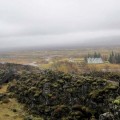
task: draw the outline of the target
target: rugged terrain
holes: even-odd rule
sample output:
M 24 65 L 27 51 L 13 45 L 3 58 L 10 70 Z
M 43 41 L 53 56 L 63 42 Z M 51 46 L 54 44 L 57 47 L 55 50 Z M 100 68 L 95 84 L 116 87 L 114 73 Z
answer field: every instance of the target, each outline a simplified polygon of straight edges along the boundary
M 15 120 L 17 115 L 20 120 L 42 120 L 40 119 L 47 120 L 89 120 L 89 119 L 93 120 L 97 119 L 98 120 L 119 120 L 120 116 L 120 89 L 119 87 L 120 73 L 102 72 L 95 72 L 80 74 L 68 74 L 61 72 L 49 70 L 41 70 L 37 68 L 23 65 L 13 64 L 0 64 L 0 73 L 1 95 L 0 99 L 2 106 L 8 110 L 12 110 L 13 112 L 10 111 L 10 116 L 9 114 L 5 115 L 5 112 L 3 116 L 8 117 L 9 120 L 12 119 Z M 20 112 L 21 111 L 25 114 L 22 116 L 18 116 L 21 115 Z M 14 106 L 9 108 L 9 104 Z M 6 110 L 4 109 L 2 110 L 1 114 Z M 15 118 L 11 118 L 12 113 Z M 20 105 L 19 109 L 15 106 L 19 106 Z M 7 107 L 3 106 L 6 105 Z

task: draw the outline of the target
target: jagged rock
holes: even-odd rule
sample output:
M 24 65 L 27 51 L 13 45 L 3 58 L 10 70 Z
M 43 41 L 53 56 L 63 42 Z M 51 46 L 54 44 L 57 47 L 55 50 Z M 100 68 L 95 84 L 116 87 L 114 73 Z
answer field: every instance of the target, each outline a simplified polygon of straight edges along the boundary
M 99 117 L 99 120 L 115 120 L 114 117 L 114 115 L 112 113 L 108 112 L 103 114 L 102 113 Z
M 96 119 L 98 120 L 100 115 L 100 120 L 119 120 L 119 106 L 120 102 L 115 99 L 119 96 L 117 92 L 119 86 L 115 84 L 112 84 L 111 79 L 114 80 L 114 78 L 117 82 L 118 85 L 118 80 L 120 75 L 117 73 L 109 73 L 95 72 L 88 74 L 90 75 L 73 74 L 75 75 L 70 74 L 66 74 L 61 72 L 49 70 L 41 70 L 30 68 L 27 66 L 14 65 L 9 64 L 5 66 L 8 68 L 3 67 L 4 70 L 0 72 L 0 81 L 1 81 L 5 82 L 6 81 L 9 82 L 9 80 L 16 79 L 8 86 L 8 91 L 12 93 L 11 95 L 17 98 L 19 102 L 25 104 L 30 113 L 35 114 L 33 115 L 43 116 L 43 118 L 47 119 L 51 119 L 52 116 L 55 120 L 58 118 L 63 119 L 69 120 L 66 118 L 70 118 L 72 120 L 79 119 L 83 120 L 88 119 Z M 14 74 L 9 76 L 8 72 L 6 71 L 10 69 L 10 68 L 14 70 L 13 73 L 16 72 L 16 73 L 15 77 Z M 3 79 L 2 79 L 5 74 L 5 81 Z M 108 111 L 111 111 L 111 113 L 105 113 Z M 90 118 L 93 114 L 95 117 Z M 76 103 L 79 106 L 75 107 Z M 1 100 L 3 96 L 0 96 Z M 28 117 L 27 119 L 32 119 Z M 8 78 L 12 77 L 12 79 Z

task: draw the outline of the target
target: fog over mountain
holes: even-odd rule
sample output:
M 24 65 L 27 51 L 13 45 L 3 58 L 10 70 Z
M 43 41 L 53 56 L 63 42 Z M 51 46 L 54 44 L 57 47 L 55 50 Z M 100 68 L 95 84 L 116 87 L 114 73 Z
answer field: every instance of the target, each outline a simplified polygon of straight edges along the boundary
M 0 49 L 7 49 L 27 47 L 34 47 L 36 46 L 41 48 L 46 47 L 72 46 L 76 46 L 107 45 L 120 45 L 120 9 L 119 4 L 120 6 L 120 0 L 84 0 L 58 0 L 60 1 L 54 0 L 5 0 L 1 0 L 0 3 Z

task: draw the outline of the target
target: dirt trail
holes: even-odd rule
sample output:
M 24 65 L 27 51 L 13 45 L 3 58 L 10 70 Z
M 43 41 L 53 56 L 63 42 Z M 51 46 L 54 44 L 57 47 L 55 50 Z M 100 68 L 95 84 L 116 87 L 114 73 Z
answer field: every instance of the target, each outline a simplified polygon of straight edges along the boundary
M 4 102 L 0 101 L 0 120 L 24 120 L 25 110 L 24 112 L 23 105 L 19 104 L 15 98 L 10 98 L 8 102 Z M 0 94 L 3 93 L 7 93 L 7 89 L 8 85 L 6 84 L 2 86 L 0 90 Z
M 28 114 L 27 111 L 24 110 L 24 106 L 22 104 L 18 103 L 16 99 L 14 98 L 10 98 L 9 97 L 8 102 L 6 102 L 0 101 L 0 120 L 25 120 L 23 119 L 27 116 L 31 116 L 31 115 Z M 3 94 L 1 93 L 6 94 L 8 93 L 7 90 L 8 84 L 4 84 L 4 86 L 3 84 L 1 88 L 0 86 L 0 94 Z M 32 119 L 35 120 L 44 120 L 42 118 L 38 117 L 34 117 L 32 116 Z

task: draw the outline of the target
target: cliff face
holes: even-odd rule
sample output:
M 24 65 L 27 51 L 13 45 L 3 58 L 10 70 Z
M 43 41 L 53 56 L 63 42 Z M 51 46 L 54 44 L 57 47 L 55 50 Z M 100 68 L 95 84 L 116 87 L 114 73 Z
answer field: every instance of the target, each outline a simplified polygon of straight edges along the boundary
M 13 71 L 13 73 L 10 80 L 13 81 L 9 83 L 8 91 L 12 93 L 17 98 L 19 102 L 25 104 L 26 107 L 30 113 L 34 115 L 41 116 L 45 119 L 50 120 L 79 120 L 98 119 L 102 120 L 107 119 L 112 119 L 119 120 L 120 116 L 120 97 L 118 80 L 120 80 L 120 74 L 118 73 L 109 73 L 95 72 L 88 74 L 79 75 L 71 74 L 67 74 L 60 72 L 48 70 L 36 70 L 31 68 L 31 70 L 27 70 L 23 68 L 15 71 L 15 75 Z M 11 67 L 12 70 L 15 67 Z M 1 76 L 3 76 L 2 73 L 1 71 Z

